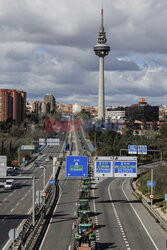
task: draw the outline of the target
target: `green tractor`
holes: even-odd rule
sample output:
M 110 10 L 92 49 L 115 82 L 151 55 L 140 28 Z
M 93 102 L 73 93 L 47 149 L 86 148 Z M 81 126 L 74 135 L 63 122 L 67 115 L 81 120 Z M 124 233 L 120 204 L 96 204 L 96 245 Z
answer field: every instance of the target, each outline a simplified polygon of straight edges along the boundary
M 82 179 L 82 184 L 85 185 L 90 189 L 91 185 L 91 181 L 89 177 L 86 177 Z
M 78 248 L 81 247 L 89 247 L 93 250 L 97 249 L 96 248 L 95 243 L 96 245 L 95 240 L 96 238 L 94 232 L 93 234 L 94 225 L 92 228 L 92 224 L 86 223 L 88 224 L 79 224 L 78 227 L 78 231 L 75 235 L 74 242 L 74 250 L 80 249 Z
M 79 199 L 90 199 L 90 191 L 87 186 L 88 185 L 83 185 L 80 187 L 79 194 Z
M 79 210 L 78 213 L 78 221 L 77 219 L 78 223 L 79 224 L 88 223 L 92 223 L 92 219 L 90 217 L 90 210 Z
M 79 199 L 78 202 L 78 212 L 81 210 L 89 210 L 90 209 L 89 200 L 87 199 Z

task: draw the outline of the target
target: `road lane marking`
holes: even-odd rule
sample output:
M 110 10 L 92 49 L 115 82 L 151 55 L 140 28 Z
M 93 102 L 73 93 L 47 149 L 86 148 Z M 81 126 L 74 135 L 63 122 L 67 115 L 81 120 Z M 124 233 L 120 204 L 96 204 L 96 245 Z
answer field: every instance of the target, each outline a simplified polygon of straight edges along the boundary
M 126 245 L 127 243 L 129 247 L 129 243 L 126 236 L 125 231 L 124 231 L 121 223 L 117 212 L 115 206 L 113 202 L 110 204 L 112 205 L 114 214 L 116 218 L 117 222 L 119 226 L 120 231 L 124 241 L 126 247 Z M 111 182 L 108 187 L 108 194 L 111 201 L 113 201 L 110 190 L 110 186 L 114 183 L 112 182 Z M 130 247 L 129 250 L 131 249 Z
M 130 201 L 125 192 L 123 186 L 124 188 L 124 185 L 127 180 L 125 180 L 122 184 L 122 190 L 126 198 L 129 202 L 129 203 L 136 215 L 142 225 L 146 232 L 148 236 L 153 244 L 155 248 L 155 249 L 159 250 L 157 246 L 152 238 L 144 224 L 138 214 L 133 206 Z
M 53 216 L 55 213 L 57 209 L 57 207 L 61 198 L 63 192 L 61 191 L 61 187 L 59 184 L 60 191 L 60 195 L 57 202 L 56 206 L 54 210 L 50 221 L 44 236 L 39 249 L 40 250 L 42 249 L 43 245 L 48 233 L 51 223 L 53 220 Z

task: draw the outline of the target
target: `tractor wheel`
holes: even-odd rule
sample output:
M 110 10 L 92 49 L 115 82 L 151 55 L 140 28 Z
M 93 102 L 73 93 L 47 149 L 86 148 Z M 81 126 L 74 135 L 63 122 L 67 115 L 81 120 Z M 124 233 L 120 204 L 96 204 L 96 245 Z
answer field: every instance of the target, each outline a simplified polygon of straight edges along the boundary
M 90 246 L 92 250 L 96 250 L 96 242 L 94 241 L 90 241 Z

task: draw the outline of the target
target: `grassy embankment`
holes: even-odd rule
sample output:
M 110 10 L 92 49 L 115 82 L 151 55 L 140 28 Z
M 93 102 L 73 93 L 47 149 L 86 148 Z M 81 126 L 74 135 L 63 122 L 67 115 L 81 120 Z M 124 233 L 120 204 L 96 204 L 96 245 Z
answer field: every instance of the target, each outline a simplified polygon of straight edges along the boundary
M 158 207 L 161 207 L 161 210 L 165 212 L 166 204 L 165 199 L 165 195 L 167 192 L 167 164 L 165 165 L 161 165 L 158 167 L 154 169 L 154 180 L 156 184 L 156 185 L 153 192 L 154 194 L 154 201 L 153 199 L 154 204 Z M 151 187 L 150 186 L 148 190 L 147 183 L 148 182 L 146 181 L 151 180 L 151 171 L 148 172 L 140 176 L 137 182 L 137 186 L 138 188 L 143 194 L 144 195 L 149 198 L 149 195 L 151 191 Z

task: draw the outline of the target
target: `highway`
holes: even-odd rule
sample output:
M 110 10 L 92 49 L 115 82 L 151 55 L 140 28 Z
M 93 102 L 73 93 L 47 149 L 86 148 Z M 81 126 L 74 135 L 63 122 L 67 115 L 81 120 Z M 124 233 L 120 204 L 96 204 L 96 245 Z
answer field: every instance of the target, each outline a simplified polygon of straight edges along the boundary
M 102 181 L 94 186 L 93 193 L 95 198 L 95 203 L 94 207 L 97 214 L 96 218 L 97 228 L 96 227 L 98 238 L 97 236 L 99 249 L 124 249 L 128 250 L 132 249 L 137 250 L 145 249 L 150 250 L 156 249 L 165 250 L 166 248 L 166 243 L 167 235 L 155 221 L 143 206 L 140 202 L 135 199 L 130 190 L 130 182 L 129 178 L 107 178 Z
M 167 235 L 155 221 L 149 213 L 137 199 L 132 195 L 129 178 L 101 178 L 97 181 L 92 181 L 91 197 L 91 208 L 93 221 L 97 224 L 95 230 L 97 245 L 97 250 L 109 249 L 124 250 L 154 250 L 166 250 L 166 243 Z M 77 204 L 76 204 L 80 182 L 80 178 L 66 178 L 65 167 L 63 163 L 59 176 L 59 185 L 60 189 L 59 198 L 48 227 L 41 243 L 40 250 L 45 250 L 49 249 L 60 250 L 72 249 L 72 239 L 74 235 L 77 212 Z M 15 189 L 10 191 L 1 189 L 0 196 L 0 209 L 1 213 L 0 218 L 0 233 L 1 237 L 0 244 L 0 249 L 4 245 L 8 238 L 8 231 L 12 228 L 16 228 L 24 218 L 26 218 L 31 206 L 32 194 L 30 181 L 25 180 L 23 183 L 19 181 Z M 46 176 L 47 182 L 52 174 L 52 164 L 44 161 L 48 155 L 57 156 L 61 150 L 65 139 L 66 133 L 59 133 L 62 142 L 59 147 L 46 147 L 43 152 L 47 156 L 40 158 L 39 163 L 47 166 Z M 82 132 L 76 132 L 73 127 L 71 134 L 73 145 L 72 155 L 84 154 L 82 153 L 90 147 L 85 143 L 85 139 Z M 20 173 L 23 175 L 34 175 L 39 178 L 36 181 L 36 190 L 43 188 L 43 169 L 30 166 Z M 144 168 L 156 167 L 157 163 L 152 165 L 148 164 Z
M 0 241 L 0 249 L 2 249 L 8 239 L 8 231 L 12 228 L 17 228 L 20 223 L 21 223 L 23 219 L 26 219 L 32 207 L 32 182 L 29 180 L 22 180 L 24 181 L 18 180 L 20 181 L 15 181 L 15 187 L 11 190 L 6 190 L 3 188 L 0 189 L 0 236 L 1 234 Z M 52 174 L 53 168 L 52 162 L 46 162 L 45 159 L 49 155 L 57 157 L 62 149 L 66 134 L 59 131 L 59 137 L 61 142 L 59 146 L 54 146 L 46 147 L 42 152 L 44 156 L 38 160 L 39 164 L 42 164 L 46 166 L 46 184 L 50 178 Z M 44 171 L 38 167 L 33 167 L 33 164 L 30 165 L 21 170 L 19 174 L 23 176 L 32 176 L 34 175 L 36 179 L 35 184 L 35 190 L 43 190 L 43 175 Z
M 76 216 L 77 207 L 76 200 L 77 202 L 78 191 L 80 182 L 80 178 L 66 178 L 65 168 L 61 170 L 61 174 L 60 172 L 59 180 L 60 190 L 61 190 L 58 203 L 55 209 L 47 231 L 44 238 L 42 243 L 40 249 L 44 250 L 49 249 L 59 250 L 62 249 L 68 249 L 69 245 L 71 244 L 71 240 L 74 227 L 74 224 L 77 217 Z M 79 152 L 78 145 L 77 134 L 74 130 L 73 126 L 72 137 L 73 146 L 73 150 L 72 154 L 76 156 L 76 151 Z

